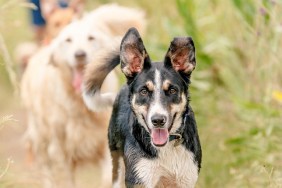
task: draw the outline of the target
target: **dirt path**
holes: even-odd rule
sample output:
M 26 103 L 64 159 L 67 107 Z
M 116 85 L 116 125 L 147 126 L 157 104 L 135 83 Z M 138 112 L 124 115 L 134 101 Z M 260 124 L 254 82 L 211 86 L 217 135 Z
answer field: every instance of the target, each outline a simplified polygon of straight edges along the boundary
M 0 117 L 7 115 L 13 115 L 13 119 L 17 121 L 9 121 L 0 129 L 0 187 L 6 188 L 37 188 L 42 187 L 41 185 L 39 176 L 40 172 L 35 169 L 34 165 L 28 165 L 25 160 L 25 155 L 23 137 L 26 126 L 26 119 L 24 110 L 17 106 L 6 112 L 1 112 Z M 76 178 L 77 186 L 79 188 L 97 187 L 100 174 L 98 170 L 93 167 L 85 166 L 78 169 Z M 1 175 L 5 175 L 2 177 L 1 179 Z
M 25 114 L 23 110 L 18 107 L 16 107 L 10 111 L 3 114 L 1 112 L 1 117 L 8 115 L 13 115 L 13 119 L 16 121 L 10 121 L 6 122 L 0 131 L 0 165 L 1 169 L 0 171 L 2 174 L 5 173 L 3 177 L 0 182 L 0 186 L 7 187 L 39 187 L 38 182 L 35 177 L 33 178 L 32 174 L 34 173 L 34 169 L 32 167 L 28 167 L 25 163 L 25 157 L 23 137 L 25 128 Z

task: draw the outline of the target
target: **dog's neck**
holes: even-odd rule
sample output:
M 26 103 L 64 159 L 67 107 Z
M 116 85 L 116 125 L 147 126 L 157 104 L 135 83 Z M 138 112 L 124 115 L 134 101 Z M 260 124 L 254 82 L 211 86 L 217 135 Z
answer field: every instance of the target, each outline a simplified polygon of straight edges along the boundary
M 175 141 L 174 145 L 175 147 L 181 145 L 183 143 L 184 139 L 182 135 L 184 131 L 187 119 L 190 111 L 188 106 L 187 105 L 185 113 L 183 115 L 183 120 L 180 127 L 176 132 L 177 133 L 174 133 L 170 134 L 169 138 L 169 142 L 170 141 L 176 140 Z
M 140 125 L 138 126 L 134 126 L 132 127 L 133 135 L 140 135 L 135 137 L 135 138 L 139 144 L 139 145 L 146 154 L 152 157 L 156 157 L 158 152 L 157 149 L 158 148 L 153 147 L 151 143 L 151 139 L 149 134 L 143 126 L 138 123 L 138 121 L 135 115 L 132 112 L 130 120 L 135 122 L 132 124 L 138 124 Z M 170 133 L 169 141 L 175 141 L 174 144 L 175 147 L 181 145 L 187 138 L 184 137 L 183 134 L 185 131 L 186 125 L 189 118 L 190 113 L 190 109 L 188 105 L 187 105 L 186 109 L 182 116 L 181 126 L 179 128 L 175 133 L 171 134 Z

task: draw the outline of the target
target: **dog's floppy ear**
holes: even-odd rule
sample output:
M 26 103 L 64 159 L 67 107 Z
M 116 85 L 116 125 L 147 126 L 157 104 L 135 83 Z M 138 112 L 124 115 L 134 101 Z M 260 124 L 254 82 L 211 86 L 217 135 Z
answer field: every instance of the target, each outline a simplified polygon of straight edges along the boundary
M 135 28 L 130 28 L 127 32 L 123 38 L 121 42 L 120 51 L 121 67 L 122 71 L 129 80 L 133 78 L 144 69 L 150 67 L 150 59 L 148 54 L 147 53 L 142 40 L 138 32 Z
M 177 37 L 176 39 L 175 37 L 171 43 L 165 58 L 165 62 L 164 63 L 166 67 L 171 67 L 176 71 L 182 73 L 186 76 L 190 76 L 196 65 L 195 50 L 194 43 L 191 37 Z

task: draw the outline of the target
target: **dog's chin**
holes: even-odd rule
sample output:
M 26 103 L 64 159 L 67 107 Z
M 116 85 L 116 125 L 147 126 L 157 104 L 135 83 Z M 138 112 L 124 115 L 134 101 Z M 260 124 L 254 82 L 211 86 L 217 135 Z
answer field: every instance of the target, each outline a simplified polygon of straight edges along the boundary
M 153 146 L 160 148 L 165 146 L 168 142 L 168 141 L 163 144 L 159 145 L 160 144 L 154 144 L 152 141 Z

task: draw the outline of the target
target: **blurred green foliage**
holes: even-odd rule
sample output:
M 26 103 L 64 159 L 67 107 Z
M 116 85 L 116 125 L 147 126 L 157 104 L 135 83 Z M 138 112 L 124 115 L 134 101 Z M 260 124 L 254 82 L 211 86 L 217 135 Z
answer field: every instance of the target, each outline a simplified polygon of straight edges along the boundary
M 196 22 L 196 18 L 195 16 L 197 9 L 196 9 L 194 1 L 182 0 L 176 0 L 177 6 L 177 8 L 181 17 L 184 21 L 185 24 L 183 25 L 186 33 L 194 39 L 195 45 L 197 49 L 197 57 L 199 62 L 203 62 L 199 64 L 202 68 L 203 65 L 211 64 L 213 60 L 207 52 L 206 54 L 203 48 L 204 42 L 201 36 L 203 33 L 199 31 L 199 29 Z M 204 67 L 207 68 L 209 67 Z
M 243 17 L 246 22 L 252 26 L 253 26 L 254 22 L 254 15 L 256 12 L 255 6 L 254 4 L 256 3 L 252 0 L 232 0 L 233 3 L 237 9 Z

